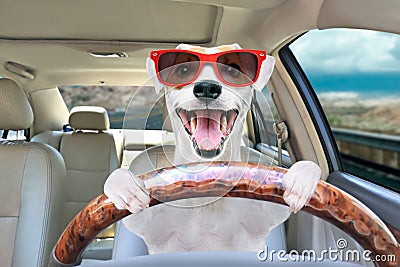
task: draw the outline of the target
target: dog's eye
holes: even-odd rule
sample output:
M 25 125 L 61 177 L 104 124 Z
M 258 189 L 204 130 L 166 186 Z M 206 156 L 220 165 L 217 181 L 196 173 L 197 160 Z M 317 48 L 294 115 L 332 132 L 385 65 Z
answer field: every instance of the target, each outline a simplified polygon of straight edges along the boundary
M 225 65 L 224 71 L 229 75 L 234 78 L 239 78 L 241 76 L 241 72 L 239 66 L 235 65 L 227 65 L 226 67 Z
M 176 68 L 174 73 L 177 75 L 181 77 L 184 76 L 188 75 L 190 72 L 190 67 L 188 65 L 184 64 L 181 64 Z

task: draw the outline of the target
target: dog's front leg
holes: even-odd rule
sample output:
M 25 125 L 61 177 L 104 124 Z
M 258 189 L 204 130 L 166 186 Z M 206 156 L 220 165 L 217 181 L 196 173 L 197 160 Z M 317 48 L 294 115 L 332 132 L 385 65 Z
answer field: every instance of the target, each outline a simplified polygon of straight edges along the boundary
M 285 190 L 283 198 L 293 212 L 297 212 L 307 204 L 314 193 L 319 180 L 321 176 L 321 171 L 318 165 L 311 161 L 299 161 L 292 165 L 292 166 L 284 176 L 283 179 L 282 184 Z
M 129 170 L 120 168 L 114 171 L 107 179 L 104 186 L 104 192 L 107 196 L 114 204 L 118 209 L 126 209 L 133 213 L 137 213 L 149 206 L 150 199 L 149 193 L 145 188 L 143 181 L 130 172 Z

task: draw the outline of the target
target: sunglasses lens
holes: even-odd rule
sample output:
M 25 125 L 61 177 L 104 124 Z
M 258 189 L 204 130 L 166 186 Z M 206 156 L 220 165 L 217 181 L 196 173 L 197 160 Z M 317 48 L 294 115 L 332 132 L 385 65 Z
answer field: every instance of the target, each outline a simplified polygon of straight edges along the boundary
M 198 56 L 189 53 L 181 52 L 167 52 L 159 56 L 158 63 L 158 70 L 160 74 L 160 78 L 165 82 L 169 84 L 176 85 L 184 84 L 192 81 L 196 75 L 199 69 L 200 64 L 200 60 Z
M 241 85 L 246 84 L 254 80 L 256 77 L 258 69 L 258 60 L 257 56 L 252 53 L 248 52 L 233 52 L 224 54 L 218 57 L 217 61 L 218 71 L 222 79 L 227 82 L 231 84 Z

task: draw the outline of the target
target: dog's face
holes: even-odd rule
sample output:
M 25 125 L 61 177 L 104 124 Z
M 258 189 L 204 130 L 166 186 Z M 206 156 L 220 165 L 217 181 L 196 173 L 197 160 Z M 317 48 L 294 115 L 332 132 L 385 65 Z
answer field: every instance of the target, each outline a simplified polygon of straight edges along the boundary
M 269 57 L 264 62 L 257 82 L 252 85 L 237 87 L 222 82 L 211 63 L 205 63 L 196 79 L 188 85 L 174 87 L 162 85 L 155 74 L 154 62 L 148 59 L 147 64 L 148 71 L 158 91 L 164 88 L 166 102 L 180 156 L 185 159 L 184 162 L 209 159 L 224 160 L 240 160 L 240 145 L 243 129 L 243 124 L 251 103 L 254 88 L 261 90 L 265 85 L 271 74 L 274 62 L 273 58 Z M 195 64 L 184 58 L 177 58 L 173 60 L 185 62 L 185 64 L 180 64 L 163 71 L 162 76 L 171 80 L 178 79 L 192 68 L 191 64 Z M 212 48 L 205 48 L 181 44 L 176 49 L 189 50 L 206 54 L 214 54 L 222 51 L 240 49 L 237 44 Z M 226 64 L 220 68 L 233 77 L 238 77 L 239 66 Z

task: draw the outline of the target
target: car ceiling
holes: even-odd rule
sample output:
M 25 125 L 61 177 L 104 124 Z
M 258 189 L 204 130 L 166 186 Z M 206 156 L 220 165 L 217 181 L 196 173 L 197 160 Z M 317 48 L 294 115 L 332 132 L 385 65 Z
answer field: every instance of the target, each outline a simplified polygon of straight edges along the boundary
M 310 29 L 340 27 L 374 29 L 399 33 L 400 17 L 400 1 L 394 0 L 214 0 L 179 0 L 173 1 L 163 0 L 81 0 L 56 1 L 52 0 L 31 1 L 27 0 L 1 0 L 0 7 L 0 75 L 14 79 L 27 91 L 33 91 L 65 84 L 71 85 L 80 84 L 141 85 L 148 79 L 145 69 L 145 58 L 152 49 L 172 48 L 181 43 L 186 43 L 210 46 L 233 43 L 238 43 L 243 47 L 257 49 L 265 49 L 270 52 L 285 40 Z M 6 70 L 4 66 L 9 61 L 21 64 L 34 74 L 34 79 L 23 78 Z M 91 56 L 88 52 L 122 52 L 128 57 L 116 58 L 98 58 Z

